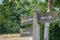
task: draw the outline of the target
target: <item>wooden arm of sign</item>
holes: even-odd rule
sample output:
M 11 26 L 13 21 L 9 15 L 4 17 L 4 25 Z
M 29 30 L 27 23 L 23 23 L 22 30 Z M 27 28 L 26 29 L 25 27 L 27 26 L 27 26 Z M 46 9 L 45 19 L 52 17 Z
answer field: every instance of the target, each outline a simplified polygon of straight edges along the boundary
M 32 24 L 33 20 L 33 18 L 29 18 L 31 19 L 22 20 L 21 23 L 21 25 L 25 25 Z

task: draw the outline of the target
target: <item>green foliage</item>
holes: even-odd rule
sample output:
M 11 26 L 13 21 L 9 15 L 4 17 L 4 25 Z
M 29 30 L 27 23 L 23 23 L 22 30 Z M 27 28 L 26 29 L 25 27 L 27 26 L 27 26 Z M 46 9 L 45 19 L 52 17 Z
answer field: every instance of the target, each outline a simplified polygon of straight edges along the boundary
M 40 40 L 44 40 L 44 34 L 43 36 L 44 32 L 44 23 L 41 23 L 40 26 Z
M 20 26 L 20 20 L 21 22 L 20 17 L 21 14 L 16 13 L 19 12 L 15 10 L 17 10 L 16 7 L 17 7 L 15 3 L 14 2 L 14 1 L 9 2 L 9 0 L 5 0 L 7 1 L 3 0 L 3 4 L 1 5 L 0 6 L 0 33 L 16 33 L 17 32 L 18 34 Z
M 56 0 L 55 3 L 54 7 L 55 6 L 56 7 L 60 7 L 60 0 Z
M 60 27 L 57 25 L 60 23 L 56 22 L 53 22 L 55 23 L 51 23 L 49 36 L 50 38 L 48 39 L 53 40 L 60 40 Z

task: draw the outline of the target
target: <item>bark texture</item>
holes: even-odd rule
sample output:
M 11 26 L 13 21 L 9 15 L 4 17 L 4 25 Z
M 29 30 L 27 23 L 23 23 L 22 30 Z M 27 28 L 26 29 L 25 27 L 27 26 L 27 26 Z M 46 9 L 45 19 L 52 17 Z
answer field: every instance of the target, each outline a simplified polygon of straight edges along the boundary
M 44 40 L 49 40 L 49 29 L 50 23 L 48 22 L 45 23 L 44 35 Z

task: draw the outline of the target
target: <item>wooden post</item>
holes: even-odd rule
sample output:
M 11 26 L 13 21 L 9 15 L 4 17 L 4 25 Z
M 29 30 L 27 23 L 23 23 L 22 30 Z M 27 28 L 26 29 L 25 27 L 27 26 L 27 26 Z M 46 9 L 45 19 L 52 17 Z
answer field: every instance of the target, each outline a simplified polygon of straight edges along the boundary
M 33 16 L 33 40 L 40 40 L 40 29 L 37 19 L 37 13 L 34 13 Z M 36 8 L 36 10 L 37 10 L 37 9 Z

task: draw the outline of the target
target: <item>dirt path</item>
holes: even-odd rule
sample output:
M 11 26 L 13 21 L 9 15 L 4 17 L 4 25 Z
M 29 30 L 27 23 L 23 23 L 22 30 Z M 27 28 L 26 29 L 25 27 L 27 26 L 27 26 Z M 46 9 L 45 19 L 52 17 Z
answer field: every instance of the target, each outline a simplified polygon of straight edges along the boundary
M 15 37 L 13 38 L 0 38 L 0 40 L 32 40 L 32 37 Z
M 32 37 L 20 37 L 20 34 L 9 34 L 7 35 L 0 35 L 0 40 L 32 40 Z

